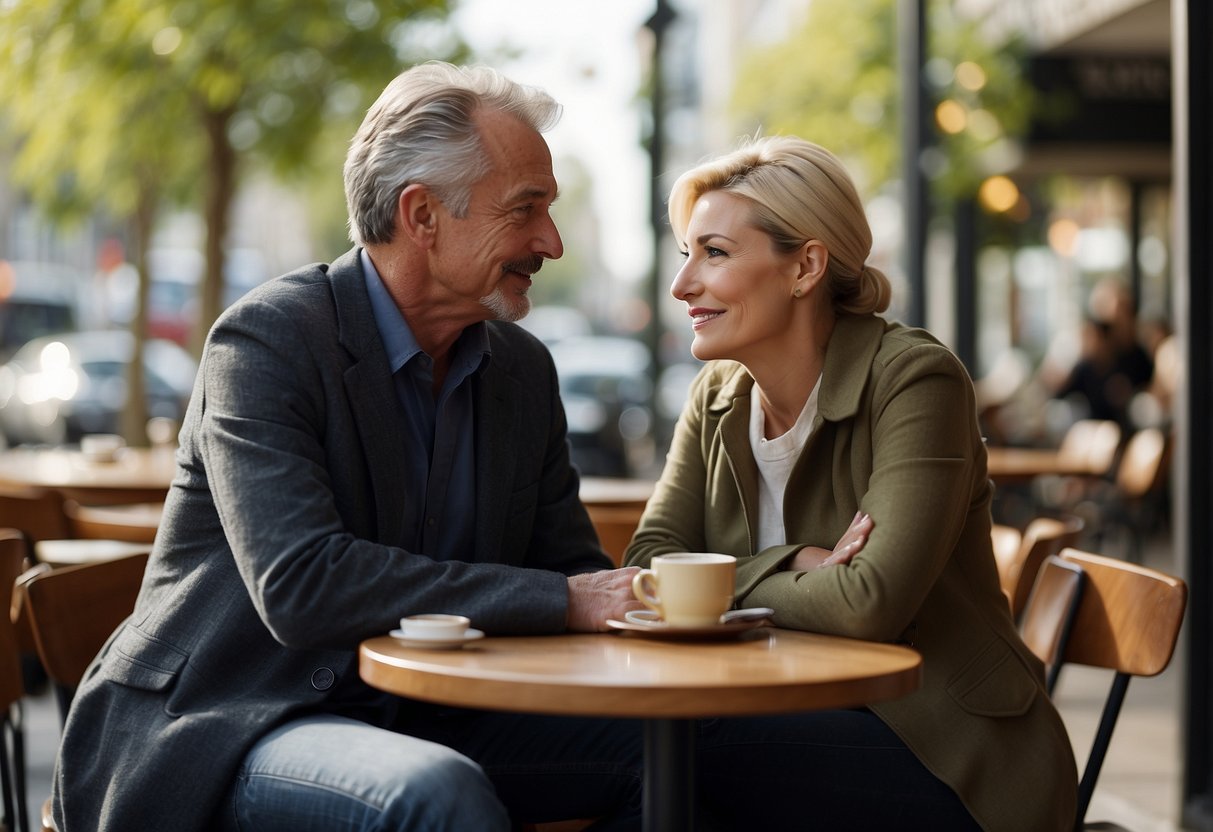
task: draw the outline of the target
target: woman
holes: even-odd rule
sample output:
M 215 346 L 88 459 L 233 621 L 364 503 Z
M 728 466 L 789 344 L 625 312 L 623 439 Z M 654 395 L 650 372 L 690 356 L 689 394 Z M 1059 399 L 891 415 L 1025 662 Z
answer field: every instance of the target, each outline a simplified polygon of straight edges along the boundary
M 794 137 L 769 137 L 683 174 L 672 188 L 668 216 L 687 257 L 671 288 L 691 316 L 694 356 L 708 362 L 693 383 L 660 480 L 626 555 L 627 564 L 647 566 L 653 556 L 672 551 L 715 551 L 738 556 L 737 607 L 771 606 L 777 626 L 911 645 L 924 655 L 923 687 L 907 696 L 863 709 L 716 723 L 700 737 L 701 794 L 745 796 L 743 804 L 717 807 L 738 827 L 846 829 L 982 829 L 1014 832 L 1073 828 L 1077 770 L 1064 726 L 1043 689 L 1042 666 L 1019 640 L 996 576 L 990 538 L 991 489 L 969 376 L 957 358 L 926 332 L 882 320 L 892 290 L 885 275 L 867 264 L 872 236 L 855 188 L 838 160 L 820 147 Z M 772 746 L 746 760 L 743 744 L 778 737 L 787 753 L 772 761 Z

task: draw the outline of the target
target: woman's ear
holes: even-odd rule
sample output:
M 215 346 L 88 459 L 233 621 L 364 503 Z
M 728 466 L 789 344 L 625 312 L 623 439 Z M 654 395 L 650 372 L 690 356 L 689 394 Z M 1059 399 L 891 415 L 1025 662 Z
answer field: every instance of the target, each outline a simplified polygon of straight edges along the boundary
M 799 273 L 795 281 L 793 294 L 797 297 L 809 294 L 824 278 L 827 272 L 829 260 L 829 252 L 825 245 L 817 240 L 810 240 L 803 245 L 798 254 Z
M 419 184 L 411 184 L 404 188 L 399 195 L 397 207 L 397 224 L 401 232 L 419 247 L 428 249 L 433 243 L 436 229 L 437 213 L 437 204 L 436 199 L 426 186 Z

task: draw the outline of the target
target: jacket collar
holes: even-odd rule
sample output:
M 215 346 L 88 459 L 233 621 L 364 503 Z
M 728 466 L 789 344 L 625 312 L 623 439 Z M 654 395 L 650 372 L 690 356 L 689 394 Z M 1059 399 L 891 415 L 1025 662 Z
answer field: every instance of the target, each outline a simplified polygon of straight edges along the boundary
M 856 415 L 869 374 L 869 369 L 879 348 L 886 326 L 884 319 L 870 315 L 859 316 L 847 315 L 838 319 L 828 344 L 818 401 L 818 413 L 824 420 L 839 421 Z M 738 363 L 735 370 L 718 389 L 708 406 L 709 411 L 719 414 L 731 409 L 737 404 L 747 404 L 755 381 Z

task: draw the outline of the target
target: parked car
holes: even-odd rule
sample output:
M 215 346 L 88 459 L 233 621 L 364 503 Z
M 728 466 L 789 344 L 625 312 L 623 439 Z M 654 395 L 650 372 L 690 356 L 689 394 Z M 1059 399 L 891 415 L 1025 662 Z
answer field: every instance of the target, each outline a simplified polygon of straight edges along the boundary
M 0 426 L 10 444 L 75 442 L 86 433 L 118 433 L 127 397 L 126 369 L 134 353 L 135 339 L 124 329 L 56 334 L 34 339 L 19 349 L 8 363 L 0 367 Z M 165 339 L 148 339 L 144 354 L 145 383 L 149 418 L 161 416 L 180 421 L 184 414 L 198 366 L 188 351 Z
M 637 340 L 606 335 L 563 338 L 550 347 L 558 374 L 561 396 L 567 417 L 572 459 L 584 476 L 635 476 L 640 468 L 648 464 L 652 453 L 652 386 L 649 374 L 650 357 L 647 347 Z
M 74 330 L 77 325 L 77 299 L 84 277 L 68 267 L 50 263 L 0 260 L 0 362 L 7 360 L 16 350 L 31 339 L 51 333 Z

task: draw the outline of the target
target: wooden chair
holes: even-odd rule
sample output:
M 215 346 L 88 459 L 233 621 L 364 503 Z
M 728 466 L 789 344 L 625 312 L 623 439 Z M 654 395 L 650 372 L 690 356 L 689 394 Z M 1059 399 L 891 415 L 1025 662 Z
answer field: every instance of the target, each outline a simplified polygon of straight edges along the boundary
M 20 583 L 38 655 L 55 687 L 61 720 L 65 720 L 75 690 L 89 664 L 113 631 L 132 612 L 149 555 L 144 553 L 110 560 L 52 569 L 41 566 Z
M 66 500 L 62 508 L 67 517 L 72 537 L 80 539 L 106 539 L 145 544 L 153 543 L 163 511 L 163 502 L 107 505 L 83 505 L 73 500 Z
M 1108 420 L 1084 419 L 1076 422 L 1068 429 L 1059 446 L 1058 453 L 1062 458 L 1073 461 L 1091 476 L 1101 477 L 1111 473 L 1121 439 L 1121 429 L 1116 422 Z
M 1142 541 L 1154 516 L 1151 498 L 1159 495 L 1170 449 L 1167 435 L 1159 428 L 1149 427 L 1135 432 L 1126 443 L 1112 483 L 1092 497 L 1097 508 L 1099 521 L 1095 528 L 1096 540 L 1101 546 L 1111 531 L 1123 531 L 1127 539 L 1125 555 L 1131 560 L 1140 563 Z
M 11 618 L 0 615 L 0 707 L 4 708 L 0 721 L 0 787 L 3 792 L 3 829 L 25 832 L 29 829 L 26 799 L 26 765 L 22 701 L 24 690 L 21 661 L 16 632 Z M 0 585 L 6 587 L 0 599 L 7 599 L 11 606 L 11 597 L 16 580 L 23 570 L 26 559 L 27 542 L 23 534 L 13 529 L 0 528 Z
M 31 544 L 41 540 L 70 538 L 72 534 L 64 508 L 64 497 L 58 492 L 50 489 L 30 488 L 12 488 L 7 486 L 0 489 L 0 528 L 18 529 L 25 534 Z
M 1114 676 L 1079 787 L 1076 827 L 1081 829 L 1130 679 L 1134 676 L 1155 676 L 1168 666 L 1176 645 L 1186 605 L 1187 587 L 1182 580 L 1155 570 L 1067 547 L 1059 558 L 1082 568 L 1085 578 L 1080 600 L 1060 662 L 1113 670 Z
M 625 551 L 637 527 L 644 510 L 643 505 L 587 505 L 586 507 L 594 526 L 603 549 L 613 560 L 616 566 L 621 565 Z
M 996 563 L 999 573 L 1000 584 L 1009 606 L 1012 602 L 1012 595 L 1003 579 L 1004 564 L 1011 564 L 1016 560 L 1022 541 L 1022 534 L 1019 529 L 1009 525 L 994 523 L 991 527 L 991 541 Z
M 996 546 L 995 553 L 1001 587 L 1009 599 L 1013 618 L 1018 621 L 1026 604 L 1038 571 L 1045 558 L 1077 543 L 1085 525 L 1083 520 L 1075 515 L 1063 519 L 1039 517 L 1032 520 L 1022 534 L 1019 549 L 1012 551 L 1005 543 L 1001 551 Z
M 1022 615 L 1019 631 L 1025 643 L 1046 666 L 1046 690 L 1051 696 L 1062 666 L 1061 658 L 1065 652 L 1081 598 L 1085 575 L 1080 566 L 1070 561 L 1062 560 L 1058 555 L 1048 555 L 1042 564 Z

